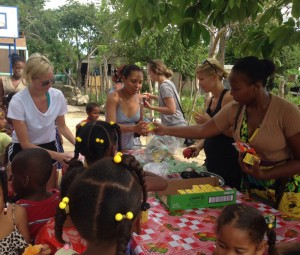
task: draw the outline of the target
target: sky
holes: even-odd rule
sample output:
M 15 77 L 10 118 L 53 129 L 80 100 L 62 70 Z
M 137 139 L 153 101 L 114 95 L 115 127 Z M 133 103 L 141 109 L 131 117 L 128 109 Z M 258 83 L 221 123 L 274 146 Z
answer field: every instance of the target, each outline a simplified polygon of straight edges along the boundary
M 67 2 L 67 0 L 46 0 L 45 7 L 45 9 L 54 9 L 66 4 Z M 84 4 L 89 3 L 98 3 L 101 1 L 99 0 L 76 0 L 79 2 Z

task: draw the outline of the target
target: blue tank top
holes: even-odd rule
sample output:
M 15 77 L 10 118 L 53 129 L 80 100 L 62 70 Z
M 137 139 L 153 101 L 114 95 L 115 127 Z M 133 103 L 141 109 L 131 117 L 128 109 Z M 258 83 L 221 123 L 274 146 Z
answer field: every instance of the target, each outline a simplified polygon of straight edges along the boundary
M 140 106 L 138 109 L 136 113 L 130 118 L 127 117 L 122 110 L 119 104 L 116 111 L 116 120 L 118 124 L 129 125 L 133 125 L 140 120 Z M 122 149 L 133 149 L 133 145 L 134 133 L 132 132 L 125 132 L 127 133 L 122 133 L 121 141 L 122 147 Z

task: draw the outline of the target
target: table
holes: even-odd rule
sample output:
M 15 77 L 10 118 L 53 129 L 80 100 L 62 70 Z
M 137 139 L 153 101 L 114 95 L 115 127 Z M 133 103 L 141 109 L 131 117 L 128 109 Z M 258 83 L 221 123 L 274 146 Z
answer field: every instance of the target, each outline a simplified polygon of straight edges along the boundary
M 216 238 L 214 228 L 218 216 L 223 208 L 211 208 L 187 210 L 176 211 L 171 213 L 166 210 L 160 202 L 152 195 L 148 200 L 151 206 L 149 213 L 149 218 L 148 222 L 143 224 L 141 233 L 138 235 L 134 233 L 132 240 L 132 247 L 136 255 L 143 255 L 148 254 L 157 255 L 161 254 L 170 255 L 207 255 L 212 254 L 215 248 L 215 242 Z M 290 241 L 300 241 L 300 222 L 289 218 L 281 214 L 276 210 L 268 206 L 253 200 L 241 193 L 237 192 L 237 203 L 243 203 L 257 208 L 263 215 L 270 214 L 276 215 L 277 219 L 276 231 L 277 235 L 277 241 L 285 242 Z

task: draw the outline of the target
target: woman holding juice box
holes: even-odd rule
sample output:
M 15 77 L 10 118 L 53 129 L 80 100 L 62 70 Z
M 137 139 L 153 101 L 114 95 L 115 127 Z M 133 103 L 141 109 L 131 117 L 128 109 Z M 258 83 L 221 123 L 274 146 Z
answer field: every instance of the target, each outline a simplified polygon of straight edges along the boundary
M 231 127 L 233 130 L 233 135 L 236 142 L 242 142 L 246 143 L 254 149 L 260 160 L 255 160 L 253 164 L 246 163 L 241 152 L 239 159 L 243 171 L 246 175 L 247 189 L 251 196 L 263 200 L 291 217 L 300 219 L 300 111 L 297 106 L 267 91 L 267 86 L 272 84 L 272 78 L 275 72 L 275 66 L 273 62 L 265 59 L 261 60 L 255 57 L 251 56 L 240 59 L 233 67 L 229 77 L 231 88 L 231 93 L 235 101 L 228 104 L 217 114 L 211 119 L 202 125 L 186 127 L 169 127 L 154 123 L 157 127 L 155 133 L 162 135 L 171 135 L 180 137 L 199 138 L 206 138 L 215 136 Z
M 226 185 L 235 188 L 240 189 L 241 183 L 241 171 L 238 160 L 238 153 L 232 144 L 234 143 L 231 130 L 226 130 L 224 133 L 208 138 L 199 140 L 195 145 L 188 147 L 192 152 L 191 157 L 196 157 L 203 148 L 206 156 L 205 165 L 208 171 L 215 173 L 223 177 Z M 224 89 L 223 81 L 228 75 L 223 66 L 217 59 L 206 59 L 203 63 L 196 68 L 196 74 L 199 81 L 199 87 L 206 93 L 212 92 L 212 97 L 207 100 L 206 111 L 204 114 L 200 112 L 194 112 L 194 120 L 200 125 L 206 122 L 216 115 L 227 103 L 234 101 L 228 89 Z
M 124 150 L 128 150 L 133 149 L 134 133 L 137 133 L 141 135 L 147 135 L 148 131 L 145 122 L 143 122 L 143 104 L 142 95 L 139 94 L 142 85 L 143 77 L 143 73 L 142 69 L 135 65 L 128 65 L 123 68 L 122 74 L 122 79 L 124 86 L 120 89 L 116 91 L 109 94 L 107 99 L 106 106 L 106 121 L 111 122 L 115 122 L 119 124 L 121 129 L 122 135 L 121 143 Z

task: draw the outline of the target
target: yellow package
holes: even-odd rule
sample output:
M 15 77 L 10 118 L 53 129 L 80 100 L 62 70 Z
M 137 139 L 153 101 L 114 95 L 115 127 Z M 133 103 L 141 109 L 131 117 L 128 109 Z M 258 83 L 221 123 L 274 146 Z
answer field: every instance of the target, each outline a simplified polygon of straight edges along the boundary
M 189 189 L 187 189 L 185 190 L 186 194 L 190 194 L 194 193 L 193 190 Z
M 218 191 L 223 191 L 225 190 L 220 187 L 215 187 L 215 190 Z
M 144 211 L 141 211 L 141 223 L 146 223 L 148 220 L 148 210 Z
M 180 194 L 185 194 L 187 193 L 183 190 L 177 190 L 177 193 Z
M 252 154 L 248 153 L 246 153 L 243 159 L 243 162 L 250 165 L 254 165 L 255 160 L 256 161 L 259 161 L 260 159 L 256 156 Z
M 192 185 L 192 190 L 196 192 L 201 191 L 198 185 Z

